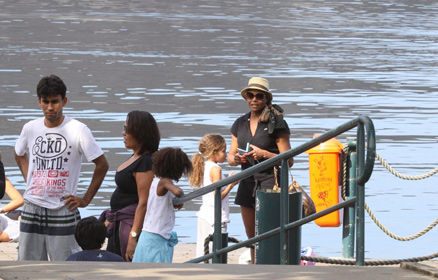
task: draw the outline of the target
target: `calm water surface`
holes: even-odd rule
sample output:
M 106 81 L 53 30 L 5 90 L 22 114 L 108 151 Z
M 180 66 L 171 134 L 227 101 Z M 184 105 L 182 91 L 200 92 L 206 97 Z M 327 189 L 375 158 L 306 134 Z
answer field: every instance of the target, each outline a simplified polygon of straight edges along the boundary
M 69 90 L 65 113 L 84 122 L 90 127 L 110 162 L 110 171 L 91 205 L 81 211 L 82 216 L 97 215 L 108 206 L 113 191 L 115 170 L 131 153 L 124 148 L 121 132 L 126 115 L 131 110 L 148 110 L 158 121 L 163 137 L 161 147 L 180 146 L 190 155 L 196 153 L 198 141 L 204 134 L 214 132 L 222 133 L 230 144 L 230 126 L 237 117 L 249 110 L 239 93 L 251 76 L 260 75 L 270 80 L 275 102 L 285 108 L 287 121 L 291 129 L 291 146 L 295 147 L 311 139 L 315 133 L 323 133 L 362 114 L 370 116 L 375 124 L 377 139 L 377 151 L 399 172 L 410 175 L 423 174 L 436 167 L 437 128 L 438 4 L 431 1 L 215 1 L 135 1 L 47 1 L 43 3 L 28 0 L 11 2 L 0 0 L 0 148 L 8 176 L 21 192 L 25 185 L 13 158 L 13 147 L 23 125 L 28 121 L 42 115 L 37 105 L 35 87 L 40 77 L 54 73 L 63 78 Z M 398 235 L 407 236 L 418 232 L 438 217 L 436 177 L 418 181 L 404 181 L 393 176 L 377 163 L 373 174 L 366 186 L 366 201 L 384 225 Z M 415 257 L 437 252 L 435 246 L 437 228 L 415 241 L 405 242 L 395 241 L 382 232 L 366 214 L 366 258 L 396 258 Z M 303 226 L 302 246 L 312 246 L 318 254 L 325 256 L 341 256 L 341 228 L 323 228 L 311 224 Z M 196 214 L 201 200 L 196 199 L 177 212 L 177 230 L 181 242 L 196 242 Z M 299 155 L 292 170 L 296 179 L 309 191 L 308 155 Z M 239 239 L 246 239 L 238 208 L 233 205 L 229 234 Z M 90 180 L 93 164 L 84 162 L 78 192 L 84 194 Z M 180 183 L 186 193 L 192 190 L 185 179 Z M 337 137 L 342 143 L 356 131 Z M 236 169 L 224 164 L 223 169 L 226 174 Z M 234 189 L 230 195 L 233 202 L 235 193 Z

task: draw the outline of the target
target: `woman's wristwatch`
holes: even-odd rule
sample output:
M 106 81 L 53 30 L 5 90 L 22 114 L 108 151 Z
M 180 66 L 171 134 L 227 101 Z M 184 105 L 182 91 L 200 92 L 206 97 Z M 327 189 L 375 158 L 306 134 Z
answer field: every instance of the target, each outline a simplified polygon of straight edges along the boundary
M 0 214 L 6 213 L 5 212 L 3 208 L 2 206 L 0 209 Z

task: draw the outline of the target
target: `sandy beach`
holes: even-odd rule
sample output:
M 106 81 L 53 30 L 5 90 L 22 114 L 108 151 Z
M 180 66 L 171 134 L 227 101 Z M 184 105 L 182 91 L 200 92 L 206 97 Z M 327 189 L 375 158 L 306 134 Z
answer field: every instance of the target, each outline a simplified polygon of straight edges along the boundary
M 186 262 L 195 258 L 196 250 L 196 244 L 192 243 L 180 243 L 175 246 L 173 262 L 176 263 L 182 263 Z M 17 260 L 18 254 L 18 247 L 19 243 L 13 242 L 7 243 L 0 243 L 0 261 L 12 261 Z M 242 253 L 246 250 L 246 248 L 242 248 L 233 252 L 228 253 L 228 264 L 238 264 L 239 258 Z

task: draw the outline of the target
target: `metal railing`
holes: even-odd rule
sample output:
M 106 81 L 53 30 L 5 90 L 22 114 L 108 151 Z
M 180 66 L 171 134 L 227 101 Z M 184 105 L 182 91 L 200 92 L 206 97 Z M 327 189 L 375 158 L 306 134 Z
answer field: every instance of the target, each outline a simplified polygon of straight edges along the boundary
M 376 146 L 375 130 L 372 120 L 368 117 L 362 115 L 307 142 L 295 148 L 282 153 L 272 158 L 210 185 L 187 194 L 174 200 L 174 205 L 178 205 L 213 191 L 218 190 L 229 184 L 246 178 L 256 173 L 279 164 L 281 161 L 281 166 L 287 170 L 287 160 L 304 152 L 326 141 L 354 128 L 357 128 L 357 155 L 355 158 L 357 185 L 355 197 L 351 197 L 347 200 L 329 208 L 294 222 L 288 224 L 288 211 L 289 207 L 288 202 L 288 188 L 283 187 L 281 190 L 280 209 L 280 227 L 256 236 L 252 238 L 234 245 L 222 249 L 221 224 L 221 194 L 219 190 L 215 194 L 215 222 L 213 238 L 213 252 L 198 258 L 194 259 L 188 262 L 197 263 L 212 258 L 214 263 L 220 262 L 220 256 L 237 249 L 248 246 L 255 243 L 280 233 L 280 258 L 281 264 L 289 264 L 287 251 L 289 243 L 287 231 L 291 229 L 312 221 L 334 211 L 347 207 L 355 207 L 356 224 L 357 228 L 356 233 L 356 265 L 360 266 L 364 266 L 364 224 L 365 184 L 369 179 L 373 171 Z M 280 182 L 282 186 L 288 186 L 288 172 L 282 172 Z

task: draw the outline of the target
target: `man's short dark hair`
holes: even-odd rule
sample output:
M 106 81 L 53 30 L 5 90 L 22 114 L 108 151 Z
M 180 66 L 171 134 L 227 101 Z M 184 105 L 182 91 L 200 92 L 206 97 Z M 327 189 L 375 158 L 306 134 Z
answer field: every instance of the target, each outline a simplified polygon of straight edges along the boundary
M 76 240 L 80 247 L 84 250 L 96 250 L 101 249 L 107 235 L 107 230 L 104 224 L 95 217 L 91 216 L 86 218 L 81 219 L 76 225 L 74 235 Z
M 37 95 L 39 99 L 43 98 L 52 97 L 57 97 L 55 96 L 61 95 L 63 101 L 65 97 L 67 89 L 66 86 L 62 80 L 62 79 L 55 75 L 49 75 L 51 76 L 46 76 L 42 78 L 39 82 L 37 86 Z

